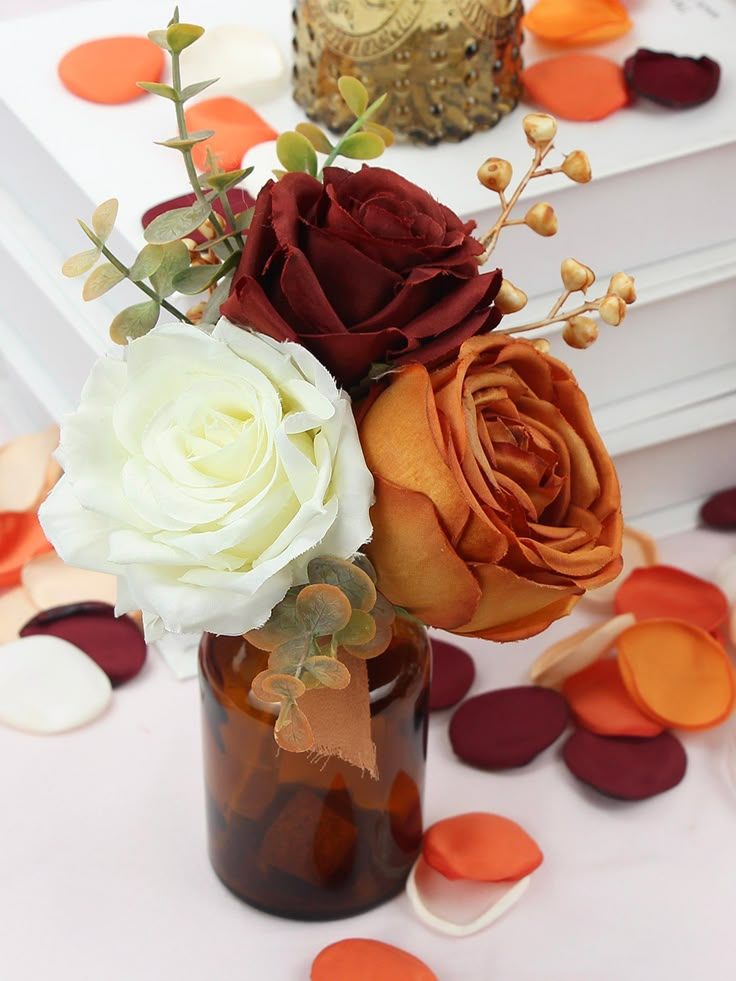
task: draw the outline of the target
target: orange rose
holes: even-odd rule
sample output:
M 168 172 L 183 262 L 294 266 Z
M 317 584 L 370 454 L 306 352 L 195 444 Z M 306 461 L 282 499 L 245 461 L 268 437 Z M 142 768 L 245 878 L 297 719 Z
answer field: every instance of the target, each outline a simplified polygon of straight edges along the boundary
M 565 363 L 537 351 L 528 341 L 488 335 L 466 340 L 453 364 L 430 373 L 421 364 L 403 367 L 368 409 L 360 425 L 361 443 L 376 484 L 376 503 L 371 513 L 375 538 L 367 550 L 378 572 L 380 590 L 392 601 L 431 626 L 502 642 L 533 636 L 570 611 L 585 590 L 611 581 L 620 571 L 621 516 L 619 487 L 614 466 L 595 428 L 586 399 Z

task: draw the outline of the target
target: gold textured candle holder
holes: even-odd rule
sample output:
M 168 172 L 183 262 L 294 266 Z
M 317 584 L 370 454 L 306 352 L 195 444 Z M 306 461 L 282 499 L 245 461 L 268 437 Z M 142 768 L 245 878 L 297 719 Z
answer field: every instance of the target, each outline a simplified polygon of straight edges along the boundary
M 294 15 L 294 97 L 311 118 L 340 133 L 353 121 L 336 87 L 341 75 L 356 75 L 373 96 L 384 91 L 389 94 L 375 120 L 415 142 L 459 141 L 479 130 L 491 128 L 516 106 L 520 93 L 522 3 L 517 0 L 296 0 Z

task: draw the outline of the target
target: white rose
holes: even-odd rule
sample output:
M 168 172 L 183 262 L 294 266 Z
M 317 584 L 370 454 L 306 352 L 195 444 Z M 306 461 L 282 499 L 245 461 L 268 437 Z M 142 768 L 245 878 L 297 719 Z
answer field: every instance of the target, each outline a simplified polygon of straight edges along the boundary
M 176 632 L 210 631 L 233 636 L 261 625 L 291 586 L 306 581 L 306 563 L 316 555 L 350 556 L 369 538 L 373 480 L 364 460 L 348 396 L 338 390 L 332 376 L 304 347 L 243 330 L 222 319 L 211 334 L 184 324 L 162 326 L 128 345 L 126 362 L 104 357 L 95 365 L 83 391 L 80 407 L 63 425 L 58 458 L 66 473 L 39 511 L 43 528 L 65 562 L 118 575 L 118 613 L 143 609 L 149 639 L 166 629 Z

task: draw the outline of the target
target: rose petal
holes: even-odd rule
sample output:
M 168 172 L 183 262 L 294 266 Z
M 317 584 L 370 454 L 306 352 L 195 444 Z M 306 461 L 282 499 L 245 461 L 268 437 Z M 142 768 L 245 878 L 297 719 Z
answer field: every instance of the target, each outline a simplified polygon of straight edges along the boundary
M 109 679 L 86 654 L 67 642 L 56 637 L 26 637 L 0 647 L 0 722 L 25 731 L 41 734 L 55 734 L 79 727 L 96 719 L 107 707 L 111 698 L 111 687 Z
M 663 729 L 663 725 L 656 722 L 638 708 L 630 696 L 624 684 L 618 664 L 614 659 L 595 661 L 586 668 L 567 678 L 562 686 L 562 692 L 577 723 L 589 731 L 606 736 L 623 736 L 650 737 L 658 735 Z
M 536 684 L 545 687 L 557 687 L 568 677 L 586 668 L 601 658 L 613 648 L 620 633 L 635 623 L 634 614 L 628 613 L 614 617 L 602 624 L 596 624 L 582 629 L 573 634 L 563 638 L 547 648 L 533 664 L 529 671 L 530 680 Z
M 516 881 L 530 874 L 542 863 L 543 855 L 536 843 L 516 822 L 497 814 L 480 812 L 457 815 L 437 822 L 425 831 L 422 853 L 425 862 L 448 879 L 467 879 L 481 881 Z
M 731 487 L 714 494 L 705 501 L 700 510 L 700 519 L 705 526 L 721 529 L 736 529 L 736 487 Z
M 625 525 L 623 529 L 621 551 L 623 566 L 621 573 L 612 581 L 602 586 L 593 589 L 587 590 L 584 597 L 586 602 L 605 605 L 612 605 L 617 590 L 626 577 L 636 569 L 657 564 L 659 560 L 659 551 L 655 540 L 646 533 Z
M 17 513 L 0 513 L 0 588 L 18 585 L 21 580 L 21 572 L 24 565 L 34 557 L 48 551 L 52 548 L 43 531 L 36 513 L 24 512 Z
M 50 458 L 59 443 L 59 429 L 57 425 L 53 425 L 40 432 L 14 439 L 0 448 L 0 512 L 19 512 L 35 510 L 60 473 L 59 466 Z
M 161 48 L 145 37 L 129 36 L 103 38 L 86 42 L 70 50 L 59 62 L 58 71 L 61 82 L 72 94 L 95 103 L 112 104 L 126 103 L 145 95 L 145 91 L 136 85 L 138 80 L 157 82 L 161 79 L 164 67 L 164 54 Z
M 100 601 L 114 606 L 117 598 L 117 580 L 115 576 L 73 567 L 68 565 L 54 552 L 49 552 L 33 559 L 24 566 L 21 575 L 23 585 L 37 609 L 42 610 L 74 603 L 88 601 Z
M 34 605 L 29 596 L 23 587 L 16 587 L 0 595 L 0 645 L 19 639 L 21 629 L 38 611 L 38 607 Z
M 638 620 L 670 617 L 685 620 L 708 631 L 715 629 L 725 621 L 728 611 L 728 605 L 725 595 L 712 583 L 674 567 L 663 565 L 654 565 L 644 568 L 635 569 L 620 585 L 615 595 L 614 606 L 617 613 L 632 612 Z
M 146 644 L 138 627 L 130 617 L 115 618 L 114 607 L 104 603 L 87 602 L 71 604 L 47 610 L 34 616 L 21 630 L 21 636 L 49 636 L 61 638 L 83 651 L 105 672 L 113 685 L 121 684 L 138 674 L 146 660 Z
M 643 800 L 669 790 L 681 782 L 686 772 L 687 760 L 684 748 L 674 736 L 665 731 L 651 739 L 641 739 L 630 737 L 604 737 L 581 729 L 570 736 L 563 749 L 563 758 L 571 773 L 582 781 L 605 795 L 624 800 Z
M 526 101 L 534 102 L 559 118 L 577 121 L 593 121 L 605 118 L 628 104 L 630 97 L 621 66 L 610 60 L 593 54 L 566 54 L 536 62 L 521 72 Z
M 322 950 L 313 961 L 310 977 L 311 981 L 392 981 L 438 981 L 436 975 L 422 962 L 412 955 L 394 946 L 374 940 L 358 938 L 352 938 L 336 942 Z
M 538 0 L 523 19 L 524 27 L 541 39 L 559 45 L 594 44 L 612 40 L 628 32 L 633 25 L 624 6 L 616 0 L 586 0 L 583 4 L 576 0 Z
M 438 711 L 454 706 L 465 697 L 475 678 L 475 665 L 473 660 L 463 649 L 432 636 L 431 641 L 432 663 L 430 698 L 430 711 Z
M 624 65 L 625 80 L 633 92 L 659 104 L 674 108 L 686 108 L 702 104 L 712 99 L 718 89 L 720 78 L 720 65 L 706 56 L 696 58 L 638 48 L 636 53 L 628 58 Z
M 531 875 L 514 882 L 483 882 L 464 880 L 451 880 L 432 869 L 420 855 L 412 869 L 406 884 L 407 896 L 415 913 L 424 923 L 446 935 L 459 937 L 472 935 L 487 927 L 515 904 L 524 894 L 531 880 Z
M 258 113 L 245 103 L 230 97 L 207 98 L 191 105 L 185 112 L 185 119 L 189 132 L 214 130 L 214 136 L 195 145 L 192 150 L 192 157 L 199 171 L 208 167 L 208 150 L 212 152 L 219 166 L 226 171 L 239 169 L 245 154 L 252 146 L 275 139 L 278 134 Z
M 555 691 L 529 686 L 521 686 L 487 692 L 465 701 L 455 712 L 450 720 L 449 735 L 453 750 L 463 761 L 484 769 L 503 769 L 526 765 L 560 736 L 567 724 L 569 716 L 565 699 Z
M 618 662 L 624 683 L 631 697 L 644 712 L 664 725 L 690 730 L 706 729 L 718 725 L 730 715 L 736 702 L 736 678 L 728 656 L 721 645 L 705 631 L 681 620 L 661 619 L 640 621 L 618 637 Z

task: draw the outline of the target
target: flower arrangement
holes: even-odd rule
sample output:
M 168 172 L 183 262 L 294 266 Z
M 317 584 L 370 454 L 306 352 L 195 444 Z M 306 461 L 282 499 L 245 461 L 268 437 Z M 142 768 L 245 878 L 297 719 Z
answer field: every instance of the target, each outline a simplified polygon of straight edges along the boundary
M 172 84 L 140 83 L 174 105 L 179 132 L 163 144 L 181 153 L 195 194 L 193 204 L 157 216 L 145 229 L 146 244 L 129 266 L 107 247 L 118 203 L 106 201 L 82 227 L 94 247 L 67 260 L 66 275 L 87 275 L 82 296 L 93 300 L 127 278 L 147 297 L 118 314 L 110 327 L 113 340 L 125 346 L 125 358 L 104 357 L 93 369 L 77 411 L 63 426 L 59 458 L 65 473 L 41 510 L 42 525 L 65 560 L 119 577 L 118 613 L 141 609 L 149 639 L 166 630 L 244 634 L 271 657 L 253 687 L 256 697 L 280 705 L 275 737 L 282 747 L 303 752 L 313 744 L 308 721 L 296 702 L 308 687 L 344 688 L 350 680 L 340 652 L 367 659 L 387 649 L 396 607 L 432 626 L 498 641 L 530 637 L 570 611 L 585 590 L 611 581 L 620 571 L 621 516 L 617 477 L 575 379 L 542 338 L 527 340 L 518 334 L 563 321 L 565 341 L 586 348 L 597 336 L 596 320 L 618 325 L 635 296 L 631 277 L 619 272 L 601 297 L 587 299 L 595 274 L 576 259 L 562 262 L 562 293 L 545 320 L 505 327 L 501 317 L 521 311 L 527 298 L 497 270 L 482 272 L 505 226 L 523 224 L 543 237 L 555 234 L 558 219 L 549 204 L 537 204 L 518 220 L 510 216 L 530 180 L 557 171 L 582 184 L 592 176 L 586 154 L 574 150 L 556 167 L 546 166 L 557 130 L 553 117 L 534 113 L 523 120 L 533 162 L 512 193 L 509 162 L 490 157 L 477 172 L 481 182 L 500 198 L 500 218 L 484 236 L 416 185 L 375 165 L 351 172 L 336 165 L 338 157 L 375 160 L 392 141 L 390 132 L 371 120 L 379 106 L 356 78 L 342 77 L 339 90 L 356 120 L 334 144 L 314 123 L 303 123 L 277 140 L 280 169 L 259 193 L 254 209 L 234 213 L 231 193 L 250 171 L 222 171 L 210 153 L 208 172 L 197 174 L 191 149 L 212 134 L 187 132 L 182 106 L 210 83 L 181 86 L 179 55 L 204 32 L 175 15 L 167 28 L 149 36 L 171 55 Z M 207 297 L 185 312 L 172 299 L 175 294 Z M 581 293 L 584 302 L 569 308 L 570 296 Z M 157 325 L 163 310 L 174 322 Z

